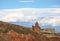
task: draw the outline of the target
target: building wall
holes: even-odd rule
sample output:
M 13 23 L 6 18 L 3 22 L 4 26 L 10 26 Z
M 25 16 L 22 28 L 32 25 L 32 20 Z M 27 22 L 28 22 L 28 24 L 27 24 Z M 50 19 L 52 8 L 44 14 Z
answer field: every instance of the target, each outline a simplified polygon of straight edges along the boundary
M 47 28 L 47 29 L 42 30 L 42 32 L 51 33 L 55 33 L 55 29 L 51 28 Z

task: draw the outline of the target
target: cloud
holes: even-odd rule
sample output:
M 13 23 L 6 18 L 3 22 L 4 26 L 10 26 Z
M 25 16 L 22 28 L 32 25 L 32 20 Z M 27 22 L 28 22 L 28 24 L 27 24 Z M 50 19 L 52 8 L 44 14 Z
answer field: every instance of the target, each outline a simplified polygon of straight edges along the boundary
M 43 24 L 43 26 L 47 24 L 48 26 L 48 24 L 54 26 L 60 26 L 60 16 L 56 16 L 58 17 L 50 17 L 46 18 L 48 17 L 42 19 L 42 20 L 39 22 Z
M 23 3 L 28 2 L 35 2 L 32 0 L 22 0 L 18 2 L 25 2 Z
M 0 19 L 3 21 L 10 22 L 16 22 L 19 17 L 20 19 L 23 18 L 24 15 L 20 13 L 13 13 L 15 14 L 11 13 L 12 14 L 8 14 Z
M 0 10 L 0 19 L 1 21 L 12 22 L 16 22 L 18 20 L 22 22 L 31 22 L 40 21 L 38 22 L 43 24 L 41 25 L 49 24 L 53 26 L 60 26 L 60 8 L 20 8 L 16 9 L 6 9 Z

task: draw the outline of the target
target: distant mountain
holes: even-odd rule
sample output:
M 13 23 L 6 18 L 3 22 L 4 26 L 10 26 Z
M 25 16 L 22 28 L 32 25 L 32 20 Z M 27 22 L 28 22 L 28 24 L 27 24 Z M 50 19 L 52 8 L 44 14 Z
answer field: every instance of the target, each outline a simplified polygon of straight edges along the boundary
M 23 22 L 17 21 L 15 22 L 10 22 L 10 23 L 18 25 L 27 26 L 25 27 L 30 27 L 34 24 L 30 22 Z
M 49 24 L 44 24 L 44 26 L 41 22 L 40 25 L 40 26 L 42 29 L 49 28 L 55 28 L 55 32 L 58 33 L 60 33 L 60 29 L 59 31 L 60 27 L 60 26 L 53 26 Z M 21 25 L 26 27 L 30 27 L 31 28 L 33 24 L 34 26 L 34 23 L 30 22 L 23 22 L 17 21 L 15 22 L 10 22 L 10 23 L 18 25 Z

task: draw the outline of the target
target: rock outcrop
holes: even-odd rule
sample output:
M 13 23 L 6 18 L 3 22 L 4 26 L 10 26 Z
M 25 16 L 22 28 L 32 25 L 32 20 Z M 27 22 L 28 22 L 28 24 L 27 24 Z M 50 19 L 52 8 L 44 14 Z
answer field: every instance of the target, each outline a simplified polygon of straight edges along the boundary
M 36 31 L 34 29 L 33 30 L 31 30 L 31 28 L 27 28 L 27 27 L 19 26 L 19 25 L 11 24 L 6 22 L 0 22 L 0 41 L 60 41 L 60 35 L 56 34 L 57 37 L 47 37 L 47 35 L 43 33 L 37 33 L 39 31 L 40 28 L 38 29 L 38 27 Z M 36 25 L 36 28 L 37 26 L 39 27 L 38 25 Z M 37 23 L 36 23 L 37 24 Z M 33 30 L 34 30 L 34 31 Z M 38 31 L 37 30 L 38 30 Z M 55 34 L 54 35 L 55 35 Z

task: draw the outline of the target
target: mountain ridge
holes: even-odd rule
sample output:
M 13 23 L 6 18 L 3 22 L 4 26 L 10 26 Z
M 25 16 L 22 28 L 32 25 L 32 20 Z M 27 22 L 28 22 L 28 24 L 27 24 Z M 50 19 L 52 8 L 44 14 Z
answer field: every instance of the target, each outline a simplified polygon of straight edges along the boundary
M 0 21 L 0 41 L 56 41 L 56 40 L 60 41 L 60 36 L 58 37 L 52 37 L 50 38 L 45 36 L 44 34 L 40 33 L 40 34 L 35 32 L 30 29 L 32 28 L 29 28 L 22 26 L 14 24 L 11 24 L 7 22 L 4 22 Z M 60 35 L 60 34 L 59 33 L 59 35 Z M 56 39 L 55 40 L 55 38 L 56 38 Z

